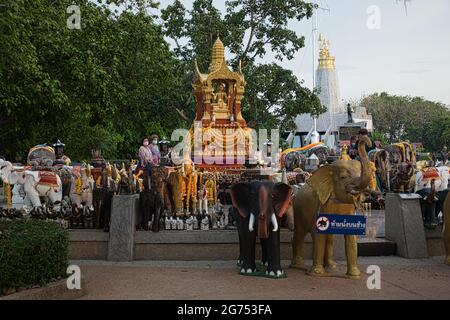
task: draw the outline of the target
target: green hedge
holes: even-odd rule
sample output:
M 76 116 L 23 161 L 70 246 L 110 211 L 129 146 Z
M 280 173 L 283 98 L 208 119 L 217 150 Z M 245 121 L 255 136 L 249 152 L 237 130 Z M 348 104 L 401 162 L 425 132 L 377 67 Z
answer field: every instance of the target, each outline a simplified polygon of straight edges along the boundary
M 16 220 L 8 221 L 0 219 L 0 294 L 8 289 L 29 288 L 34 285 L 44 285 L 59 277 L 65 277 L 68 264 L 68 232 L 55 223 L 51 222 L 36 220 Z

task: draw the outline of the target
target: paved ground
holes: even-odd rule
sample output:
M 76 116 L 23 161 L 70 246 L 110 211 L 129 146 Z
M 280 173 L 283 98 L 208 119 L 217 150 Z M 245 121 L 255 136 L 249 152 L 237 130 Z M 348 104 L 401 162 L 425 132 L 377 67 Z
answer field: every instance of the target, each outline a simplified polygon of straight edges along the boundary
M 381 290 L 369 290 L 366 283 L 369 275 L 364 275 L 358 280 L 335 277 L 326 277 L 318 278 L 309 276 L 300 270 L 287 269 L 288 278 L 279 280 L 240 276 L 234 263 L 229 261 L 201 262 L 153 262 L 114 263 L 98 261 L 74 261 L 70 263 L 80 265 L 87 293 L 82 299 L 238 299 L 370 299 L 450 299 L 450 267 L 443 264 L 443 257 L 420 260 L 409 260 L 396 257 L 367 257 L 359 259 L 361 270 L 365 271 L 369 265 L 378 265 L 381 269 Z M 345 274 L 345 264 L 340 262 L 339 271 Z

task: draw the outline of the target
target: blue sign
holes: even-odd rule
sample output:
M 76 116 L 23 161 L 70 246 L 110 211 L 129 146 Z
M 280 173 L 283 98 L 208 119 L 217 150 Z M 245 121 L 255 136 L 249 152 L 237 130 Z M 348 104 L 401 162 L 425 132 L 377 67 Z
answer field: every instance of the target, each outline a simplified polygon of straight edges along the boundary
M 316 221 L 316 232 L 319 234 L 333 234 L 356 235 L 366 235 L 366 217 L 359 215 L 349 215 L 327 214 L 318 214 Z

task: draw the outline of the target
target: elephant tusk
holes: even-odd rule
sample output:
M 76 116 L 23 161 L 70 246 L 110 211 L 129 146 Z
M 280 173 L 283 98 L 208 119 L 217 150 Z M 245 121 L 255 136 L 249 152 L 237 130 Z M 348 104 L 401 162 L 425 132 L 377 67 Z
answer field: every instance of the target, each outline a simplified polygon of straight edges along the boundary
M 254 231 L 254 227 L 255 217 L 253 213 L 250 214 L 249 227 L 249 231 L 252 232 Z
M 273 225 L 273 227 L 274 225 L 273 232 L 277 232 L 278 230 L 278 222 L 276 217 L 275 214 L 272 214 L 271 219 Z

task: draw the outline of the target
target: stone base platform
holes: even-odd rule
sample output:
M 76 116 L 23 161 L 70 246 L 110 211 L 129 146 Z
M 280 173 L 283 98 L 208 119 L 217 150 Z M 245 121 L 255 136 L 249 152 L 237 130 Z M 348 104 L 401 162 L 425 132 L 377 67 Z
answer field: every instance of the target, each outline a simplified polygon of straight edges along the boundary
M 209 231 L 163 231 L 156 233 L 149 231 L 136 231 L 134 242 L 134 260 L 181 261 L 212 260 L 237 260 L 239 252 L 239 244 L 237 230 L 211 230 Z M 78 260 L 106 260 L 108 255 L 108 248 L 109 234 L 101 231 L 83 230 L 70 230 L 69 259 Z M 372 239 L 360 238 L 358 248 L 360 256 L 390 256 L 396 253 L 396 244 L 381 238 Z M 281 231 L 281 260 L 288 260 L 292 259 L 292 248 L 291 241 L 294 234 L 286 229 Z M 343 236 L 336 236 L 335 259 L 340 260 L 345 259 L 343 248 Z M 309 260 L 312 256 L 312 241 L 308 235 L 305 244 L 305 258 Z M 260 258 L 260 246 L 257 244 L 257 257 Z

